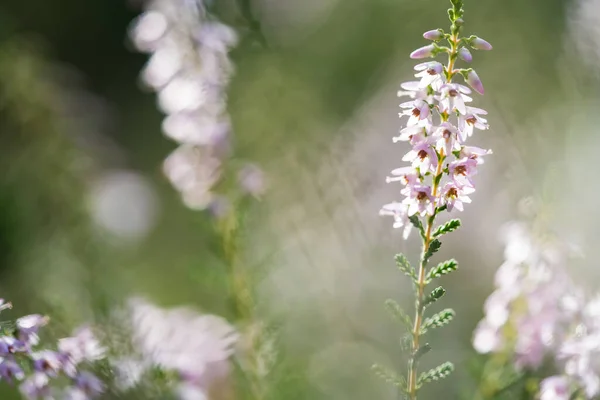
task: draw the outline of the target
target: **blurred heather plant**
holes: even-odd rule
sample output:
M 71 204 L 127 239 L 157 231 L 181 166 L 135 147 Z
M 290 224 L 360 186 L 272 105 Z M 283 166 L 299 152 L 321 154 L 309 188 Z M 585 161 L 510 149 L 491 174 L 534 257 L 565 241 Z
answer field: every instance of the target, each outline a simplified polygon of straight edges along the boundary
M 464 203 L 470 203 L 469 195 L 475 191 L 473 178 L 479 165 L 484 162 L 482 157 L 492 151 L 466 145 L 467 139 L 478 129 L 483 130 L 488 128 L 487 121 L 481 116 L 488 114 L 484 110 L 466 105 L 472 101 L 470 88 L 453 81 L 459 75 L 479 94 L 484 94 L 483 85 L 476 72 L 470 68 L 457 68 L 456 63 L 459 58 L 468 63 L 472 61 L 471 50 L 491 50 L 492 46 L 486 41 L 476 36 L 461 37 L 460 33 L 463 23 L 463 0 L 451 0 L 452 6 L 448 11 L 451 26 L 449 34 L 439 28 L 424 33 L 424 38 L 434 42 L 412 52 L 410 57 L 414 59 L 432 58 L 444 53 L 448 58 L 447 65 L 433 60 L 415 66 L 419 80 L 403 83 L 399 96 L 408 96 L 412 100 L 399 105 L 404 110 L 398 115 L 409 119 L 394 141 L 408 141 L 413 148 L 402 159 L 412 165 L 394 170 L 388 182 L 401 182 L 404 186 L 400 193 L 407 197 L 401 202 L 394 202 L 383 206 L 380 214 L 394 216 L 394 228 L 404 228 L 404 238 L 408 236 L 413 225 L 418 231 L 423 242 L 421 258 L 416 270 L 403 254 L 397 254 L 396 261 L 399 269 L 411 278 L 415 291 L 415 318 L 410 318 L 394 300 L 388 300 L 387 304 L 392 314 L 404 324 L 409 333 L 405 337 L 405 345 L 410 353 L 406 380 L 376 365 L 376 371 L 386 379 L 399 387 L 406 398 L 413 400 L 417 398 L 417 393 L 424 384 L 447 376 L 455 369 L 452 363 L 446 362 L 426 372 L 418 373 L 419 361 L 432 347 L 421 338 L 430 330 L 444 326 L 453 319 L 455 314 L 452 309 L 445 309 L 426 318 L 424 312 L 447 292 L 440 285 L 427 294 L 426 287 L 436 279 L 457 269 L 457 262 L 452 259 L 429 268 L 429 261 L 441 246 L 441 237 L 459 228 L 460 220 L 454 219 L 435 227 L 436 218 L 445 211 L 463 210 Z
M 175 188 L 181 193 L 184 203 L 190 208 L 203 210 L 209 209 L 217 213 L 223 212 L 227 200 L 217 194 L 217 187 L 226 178 L 225 169 L 231 166 L 225 163 L 230 153 L 232 125 L 227 110 L 227 88 L 233 72 L 233 66 L 227 53 L 238 43 L 238 35 L 233 29 L 217 20 L 200 0 L 152 0 L 147 3 L 146 11 L 133 23 L 130 36 L 137 49 L 152 54 L 142 73 L 142 82 L 157 93 L 159 109 L 167 115 L 161 125 L 165 135 L 180 145 L 164 162 L 164 172 Z M 239 186 L 243 192 L 258 196 L 264 188 L 261 170 L 250 164 L 238 168 Z
M 231 156 L 232 126 L 227 110 L 227 89 L 234 68 L 227 53 L 238 43 L 238 35 L 232 28 L 220 22 L 210 12 L 205 2 L 198 0 L 154 0 L 148 2 L 146 11 L 135 21 L 131 30 L 131 38 L 138 50 L 153 53 L 142 74 L 143 82 L 158 93 L 158 106 L 167 115 L 162 124 L 164 134 L 181 145 L 164 161 L 164 172 L 173 185 L 181 194 L 184 203 L 191 209 L 209 211 L 215 218 L 214 228 L 221 240 L 223 257 L 228 269 L 227 273 L 232 305 L 232 314 L 242 333 L 237 358 L 247 384 L 242 384 L 244 394 L 254 399 L 266 398 L 266 378 L 273 356 L 272 339 L 265 324 L 257 318 L 252 277 L 241 257 L 241 239 L 249 198 L 261 196 L 265 190 L 265 180 L 261 169 L 251 163 L 239 163 Z M 242 14 L 249 18 L 248 2 L 240 1 Z M 260 31 L 258 26 L 249 19 L 252 30 Z
M 505 261 L 496 272 L 495 281 L 496 290 L 489 296 L 484 305 L 485 318 L 477 325 L 473 339 L 473 346 L 477 352 L 490 355 L 481 370 L 480 383 L 476 398 L 483 399 L 512 398 L 537 398 L 544 400 L 594 399 L 600 394 L 600 365 L 596 360 L 600 347 L 599 333 L 600 309 L 597 295 L 588 298 L 578 286 L 573 283 L 567 273 L 567 266 L 576 253 L 573 247 L 549 234 L 535 222 L 511 222 L 502 230 L 505 243 Z
M 38 334 L 40 329 L 48 323 L 49 318 L 38 314 L 32 314 L 17 319 L 14 323 L 6 321 L 2 322 L 0 338 L 0 380 L 12 385 L 18 382 L 20 391 L 24 398 L 33 400 L 43 398 L 58 398 L 72 400 L 82 400 L 98 398 L 105 391 L 105 385 L 96 375 L 85 369 L 94 363 L 103 359 L 105 355 L 105 350 L 100 344 L 89 327 L 83 327 L 77 330 L 73 337 L 64 338 L 59 340 L 55 350 L 47 348 L 38 348 L 41 342 Z M 0 299 L 0 310 L 11 308 L 11 304 Z
M 175 398 L 184 400 L 205 399 L 231 399 L 230 358 L 234 352 L 239 336 L 235 329 L 225 319 L 212 315 L 199 313 L 189 308 L 162 309 L 142 298 L 133 298 L 128 301 L 126 309 L 116 315 L 116 324 L 129 337 L 119 339 L 112 351 L 111 364 L 115 374 L 115 390 L 119 393 L 131 394 L 136 393 L 148 398 Z

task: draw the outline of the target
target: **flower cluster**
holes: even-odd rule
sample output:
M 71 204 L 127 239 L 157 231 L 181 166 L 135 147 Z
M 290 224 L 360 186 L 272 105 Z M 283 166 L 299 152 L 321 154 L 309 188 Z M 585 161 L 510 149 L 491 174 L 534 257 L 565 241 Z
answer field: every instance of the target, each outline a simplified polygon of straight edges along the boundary
M 600 330 L 600 297 L 587 298 L 583 293 L 567 276 L 565 267 L 570 250 L 556 241 L 543 241 L 534 235 L 525 223 L 510 223 L 504 231 L 505 245 L 505 260 L 496 273 L 496 290 L 489 296 L 484 305 L 485 317 L 477 326 L 473 340 L 474 348 L 481 353 L 497 353 L 512 354 L 515 367 L 519 370 L 538 370 L 546 360 L 551 360 L 562 373 L 544 379 L 540 385 L 540 400 L 571 400 L 576 392 L 580 398 L 592 399 L 600 394 Z
M 119 377 L 130 386 L 136 385 L 146 370 L 156 367 L 175 374 L 177 378 L 176 392 L 181 400 L 203 399 L 209 397 L 209 391 L 216 385 L 223 382 L 229 374 L 229 359 L 238 340 L 238 335 L 233 327 L 222 318 L 212 315 L 201 315 L 189 308 L 180 308 L 165 310 L 157 307 L 143 299 L 135 298 L 129 302 L 130 327 L 132 334 L 133 346 L 137 354 L 132 358 L 119 360 L 115 363 L 117 372 L 127 376 Z
M 165 135 L 181 145 L 164 161 L 164 172 L 176 189 L 181 193 L 184 203 L 192 209 L 205 209 L 211 207 L 216 199 L 213 188 L 222 178 L 224 161 L 229 153 L 231 130 L 231 123 L 226 108 L 226 91 L 234 68 L 227 54 L 237 43 L 238 37 L 234 30 L 211 17 L 200 0 L 153 0 L 148 2 L 146 11 L 134 22 L 130 36 L 137 49 L 152 54 L 142 73 L 142 80 L 150 88 L 157 92 L 159 107 L 166 115 L 161 127 Z M 251 180 L 260 180 L 262 176 L 259 170 Z M 252 194 L 259 194 L 251 192 L 254 186 L 247 190 Z M 247 188 L 242 181 L 242 190 Z
M 459 38 L 458 31 L 448 35 L 441 30 L 424 32 L 424 37 L 434 43 L 411 52 L 411 59 L 434 57 L 442 53 L 449 55 L 448 65 L 435 61 L 424 62 L 415 66 L 417 80 L 403 83 L 397 95 L 410 97 L 410 101 L 400 104 L 400 118 L 407 118 L 405 126 L 393 140 L 409 142 L 412 148 L 402 159 L 411 165 L 393 170 L 386 182 L 401 182 L 404 186 L 400 193 L 405 197 L 403 201 L 384 205 L 379 214 L 394 216 L 394 228 L 405 228 L 404 235 L 406 239 L 412 225 L 407 221 L 411 216 L 418 215 L 431 217 L 443 209 L 463 211 L 464 203 L 470 203 L 470 196 L 475 190 L 473 178 L 477 171 L 477 167 L 484 162 L 482 157 L 492 151 L 466 145 L 467 139 L 473 135 L 475 129 L 482 130 L 488 129 L 485 110 L 467 105 L 472 101 L 470 88 L 452 80 L 460 74 L 477 93 L 484 94 L 483 85 L 474 69 L 456 69 L 455 64 L 458 57 L 467 62 L 472 62 L 472 57 L 469 48 L 479 50 L 491 50 L 491 44 L 477 37 Z M 442 39 L 448 40 L 449 47 L 438 45 Z
M 567 301 L 575 289 L 564 272 L 565 255 L 555 243 L 543 243 L 533 237 L 525 223 L 514 222 L 506 225 L 503 234 L 505 242 L 505 261 L 499 268 L 495 277 L 496 290 L 489 296 L 484 305 L 485 317 L 478 325 L 474 335 L 473 346 L 480 353 L 500 352 L 508 348 L 515 354 L 515 366 L 520 369 L 527 368 L 534 369 L 540 367 L 546 354 L 555 350 L 560 342 L 563 334 L 564 326 L 569 317 Z M 557 299 L 565 299 L 564 307 L 557 303 Z
M 0 336 L 0 379 L 10 384 L 16 381 L 21 381 L 20 390 L 23 396 L 28 399 L 55 398 L 61 398 L 73 400 L 83 400 L 97 398 L 104 390 L 104 384 L 93 374 L 80 368 L 86 364 L 99 360 L 104 357 L 104 350 L 89 328 L 85 327 L 76 331 L 73 337 L 64 338 L 59 340 L 57 350 L 37 349 L 40 341 L 38 331 L 48 322 L 48 318 L 37 314 L 33 314 L 17 319 L 12 329 L 4 329 L 4 335 Z M 1 309 L 10 308 L 10 304 L 0 300 Z M 68 387 L 61 387 L 53 382 L 68 382 Z
M 587 300 L 581 291 L 574 291 L 568 298 L 566 310 L 569 314 L 568 327 L 559 346 L 555 349 L 554 358 L 561 371 L 559 375 L 548 377 L 541 383 L 541 400 L 570 400 L 576 392 L 580 397 L 588 399 L 596 398 L 600 393 L 600 295 Z

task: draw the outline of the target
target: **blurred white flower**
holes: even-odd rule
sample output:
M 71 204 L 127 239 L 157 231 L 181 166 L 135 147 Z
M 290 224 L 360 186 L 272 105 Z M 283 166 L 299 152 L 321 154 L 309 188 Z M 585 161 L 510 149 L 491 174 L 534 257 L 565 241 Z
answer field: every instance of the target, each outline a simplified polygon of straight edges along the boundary
M 154 225 L 158 209 L 158 201 L 154 191 L 146 179 L 137 173 L 128 171 L 117 171 L 107 173 L 95 182 L 90 193 L 91 211 L 94 221 L 101 227 L 112 234 L 121 238 L 134 239 L 140 239 L 147 235 Z

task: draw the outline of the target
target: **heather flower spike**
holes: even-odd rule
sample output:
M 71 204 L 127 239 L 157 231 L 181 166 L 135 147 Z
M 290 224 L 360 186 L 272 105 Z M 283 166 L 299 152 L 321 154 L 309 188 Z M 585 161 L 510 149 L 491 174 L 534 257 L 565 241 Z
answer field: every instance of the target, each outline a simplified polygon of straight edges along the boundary
M 445 54 L 448 62 L 428 61 L 415 66 L 417 81 L 403 83 L 399 96 L 407 96 L 410 100 L 401 104 L 400 118 L 405 120 L 399 136 L 393 138 L 394 142 L 407 142 L 413 147 L 403 158 L 409 165 L 394 170 L 386 181 L 404 186 L 399 192 L 405 199 L 384 205 L 379 214 L 394 217 L 393 228 L 404 228 L 405 239 L 413 226 L 422 238 L 422 252 L 418 267 L 413 267 L 405 256 L 400 254 L 396 256 L 397 267 L 411 278 L 415 290 L 416 308 L 412 319 L 392 300 L 387 301 L 391 310 L 407 327 L 406 341 L 410 352 L 406 379 L 390 376 L 384 368 L 376 367 L 377 372 L 398 385 L 409 400 L 416 400 L 418 391 L 425 383 L 445 377 L 451 373 L 454 367 L 451 363 L 444 363 L 419 375 L 418 370 L 420 359 L 432 348 L 423 339 L 423 335 L 450 322 L 454 317 L 454 311 L 447 309 L 426 317 L 425 310 L 434 305 L 446 292 L 441 286 L 429 292 L 425 287 L 439 277 L 457 270 L 457 261 L 449 260 L 436 265 L 430 265 L 430 260 L 441 246 L 442 237 L 460 227 L 460 220 L 453 219 L 436 227 L 436 220 L 442 213 L 462 211 L 475 190 L 475 176 L 484 156 L 492 151 L 466 145 L 475 130 L 487 130 L 486 111 L 469 105 L 473 101 L 471 89 L 455 80 L 460 77 L 479 94 L 485 92 L 481 80 L 472 68 L 461 69 L 456 65 L 459 58 L 470 63 L 473 57 L 467 47 L 480 50 L 491 50 L 491 44 L 475 36 L 462 37 L 463 15 L 463 0 L 451 0 L 452 6 L 448 11 L 451 24 L 449 34 L 441 29 L 426 31 L 422 37 L 435 42 L 411 52 L 410 57 L 416 60 Z
M 158 108 L 166 115 L 161 125 L 164 135 L 180 145 L 168 156 L 163 165 L 164 174 L 179 192 L 185 205 L 194 210 L 210 210 L 218 206 L 222 195 L 215 188 L 226 179 L 225 172 L 229 158 L 229 149 L 232 137 L 232 125 L 226 108 L 228 87 L 234 68 L 228 53 L 238 43 L 238 36 L 235 30 L 217 20 L 215 16 L 210 15 L 204 1 L 198 0 L 150 0 L 145 2 L 146 11 L 135 20 L 130 31 L 131 40 L 139 51 L 151 54 L 142 74 L 142 80 L 145 85 L 157 93 Z M 240 192 L 255 195 L 243 185 Z

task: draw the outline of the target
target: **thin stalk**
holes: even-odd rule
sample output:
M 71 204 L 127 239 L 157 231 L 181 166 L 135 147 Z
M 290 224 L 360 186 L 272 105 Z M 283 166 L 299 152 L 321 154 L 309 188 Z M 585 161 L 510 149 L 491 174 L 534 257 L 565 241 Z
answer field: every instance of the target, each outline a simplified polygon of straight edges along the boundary
M 252 325 L 256 318 L 254 297 L 250 285 L 250 278 L 242 264 L 239 255 L 239 240 L 240 222 L 234 207 L 229 215 L 225 217 L 219 228 L 222 238 L 224 255 L 228 268 L 230 292 L 232 297 L 232 306 L 235 317 L 242 326 L 248 327 Z M 257 348 L 257 340 L 260 339 L 260 333 L 250 332 L 250 347 L 246 367 L 244 371 L 250 385 L 250 392 L 252 400 L 263 400 L 266 396 L 266 392 L 264 383 L 259 371 L 259 364 Z
M 432 234 L 432 230 L 437 212 L 436 205 L 434 203 L 434 214 L 428 220 L 424 238 L 420 264 L 419 265 L 418 279 L 416 287 L 417 291 L 417 296 L 415 306 L 415 315 L 412 333 L 412 353 L 408 368 L 408 392 L 411 400 L 417 399 L 417 362 L 415 355 L 419 348 L 420 342 L 420 332 L 423 319 L 423 303 L 424 291 L 426 284 L 426 256 L 431 242 Z M 435 177 L 439 176 L 442 172 L 443 160 L 445 157 L 443 148 L 440 153 L 440 160 L 436 169 Z M 436 198 L 439 185 L 438 180 L 434 178 L 434 182 L 432 190 L 433 197 Z

